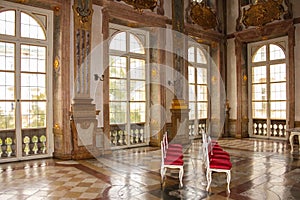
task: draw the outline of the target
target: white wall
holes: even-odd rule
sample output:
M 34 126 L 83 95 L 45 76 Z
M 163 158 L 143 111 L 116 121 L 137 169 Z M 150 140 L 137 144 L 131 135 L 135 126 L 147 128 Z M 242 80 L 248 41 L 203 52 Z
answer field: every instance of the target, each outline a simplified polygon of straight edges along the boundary
M 237 93 L 236 74 L 236 63 L 235 48 L 235 44 L 234 39 L 231 39 L 227 41 L 227 52 L 228 56 L 227 61 L 227 98 L 229 102 L 229 106 L 231 107 L 230 112 L 230 118 L 233 119 L 237 119 Z

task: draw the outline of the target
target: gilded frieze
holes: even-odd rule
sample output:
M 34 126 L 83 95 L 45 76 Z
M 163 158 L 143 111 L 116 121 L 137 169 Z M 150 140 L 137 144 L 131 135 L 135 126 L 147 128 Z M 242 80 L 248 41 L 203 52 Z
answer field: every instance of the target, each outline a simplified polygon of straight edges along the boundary
M 141 12 L 145 9 L 149 9 L 153 11 L 157 6 L 158 4 L 158 0 L 116 0 L 119 1 L 123 1 L 127 4 L 133 6 L 135 10 L 139 10 L 137 11 Z
M 190 13 L 190 18 L 191 16 L 192 21 L 200 26 L 204 29 L 212 29 L 216 28 L 218 23 L 216 15 L 211 8 L 203 3 L 192 2 Z
M 244 9 L 243 12 L 244 12 L 242 21 L 246 28 L 250 26 L 263 26 L 275 20 L 279 20 L 284 13 L 284 8 L 282 4 L 283 0 L 277 0 L 279 1 L 271 0 L 259 0 L 254 4 L 250 6 L 248 10 Z

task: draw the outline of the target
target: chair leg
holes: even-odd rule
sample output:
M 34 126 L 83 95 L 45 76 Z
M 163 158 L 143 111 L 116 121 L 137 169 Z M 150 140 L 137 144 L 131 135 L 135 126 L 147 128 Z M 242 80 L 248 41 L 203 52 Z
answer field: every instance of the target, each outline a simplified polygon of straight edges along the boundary
M 231 172 L 229 171 L 225 173 L 227 173 L 227 190 L 229 194 L 230 192 L 230 187 L 229 187 L 231 179 Z
M 206 189 L 208 192 L 212 179 L 211 175 L 212 177 L 212 172 L 209 170 L 207 170 L 207 175 L 206 173 L 207 179 L 207 187 Z
M 161 172 L 161 185 L 163 183 L 164 177 L 164 167 L 161 167 L 160 174 Z
M 183 176 L 184 170 L 183 172 L 183 167 L 181 167 L 179 173 L 180 187 L 183 187 L 183 181 L 182 183 Z

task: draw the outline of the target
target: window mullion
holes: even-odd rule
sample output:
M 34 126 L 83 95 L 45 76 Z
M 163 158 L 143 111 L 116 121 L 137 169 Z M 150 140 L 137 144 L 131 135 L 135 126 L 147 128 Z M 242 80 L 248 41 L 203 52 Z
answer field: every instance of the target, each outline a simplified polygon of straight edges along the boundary
M 17 9 L 16 12 L 16 32 L 15 53 L 15 102 L 16 108 L 15 112 L 16 136 L 16 143 L 17 143 L 16 147 L 17 153 L 17 157 L 21 157 L 22 155 L 22 123 L 21 102 L 21 51 L 20 34 L 21 30 L 20 22 L 21 22 L 19 9 Z

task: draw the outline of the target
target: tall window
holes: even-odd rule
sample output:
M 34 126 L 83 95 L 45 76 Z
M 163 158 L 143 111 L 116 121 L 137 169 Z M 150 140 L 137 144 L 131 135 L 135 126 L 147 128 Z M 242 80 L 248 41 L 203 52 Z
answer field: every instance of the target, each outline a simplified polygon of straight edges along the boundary
M 286 138 L 285 129 L 286 120 L 287 90 L 286 78 L 287 72 L 286 61 L 286 42 L 283 38 L 278 40 L 252 44 L 250 47 L 251 56 L 250 69 L 251 79 L 249 80 L 251 91 L 250 95 L 251 97 L 251 132 L 253 136 L 264 137 L 279 137 Z
M 208 115 L 208 86 L 207 82 L 208 68 L 208 47 L 203 45 L 201 48 L 195 45 L 196 46 L 190 46 L 188 50 L 188 59 L 189 63 L 188 70 L 189 92 L 189 105 L 190 113 L 189 111 L 190 129 L 190 136 L 199 136 L 206 131 L 206 122 Z
M 137 32 L 123 31 L 119 29 L 112 29 L 111 29 L 113 33 L 109 48 L 110 53 L 109 60 L 109 113 L 111 146 L 131 146 L 145 144 L 148 142 L 147 132 L 145 126 L 147 120 L 146 116 L 147 100 L 147 89 L 146 85 L 147 75 L 147 69 L 146 65 L 147 61 L 147 50 L 144 48 L 147 38 L 146 32 Z
M 51 70 L 51 61 L 49 56 L 52 42 L 52 37 L 51 33 L 52 29 L 52 12 L 23 6 L 19 7 L 14 4 L 4 3 L 4 7 L 0 11 L 0 33 L 1 37 L 0 42 L 0 92 L 2 95 L 0 97 L 0 147 L 5 151 L 0 151 L 0 158 L 20 159 L 20 157 L 34 157 L 43 156 L 52 153 L 48 144 L 52 123 L 51 113 L 48 112 L 51 105 Z

